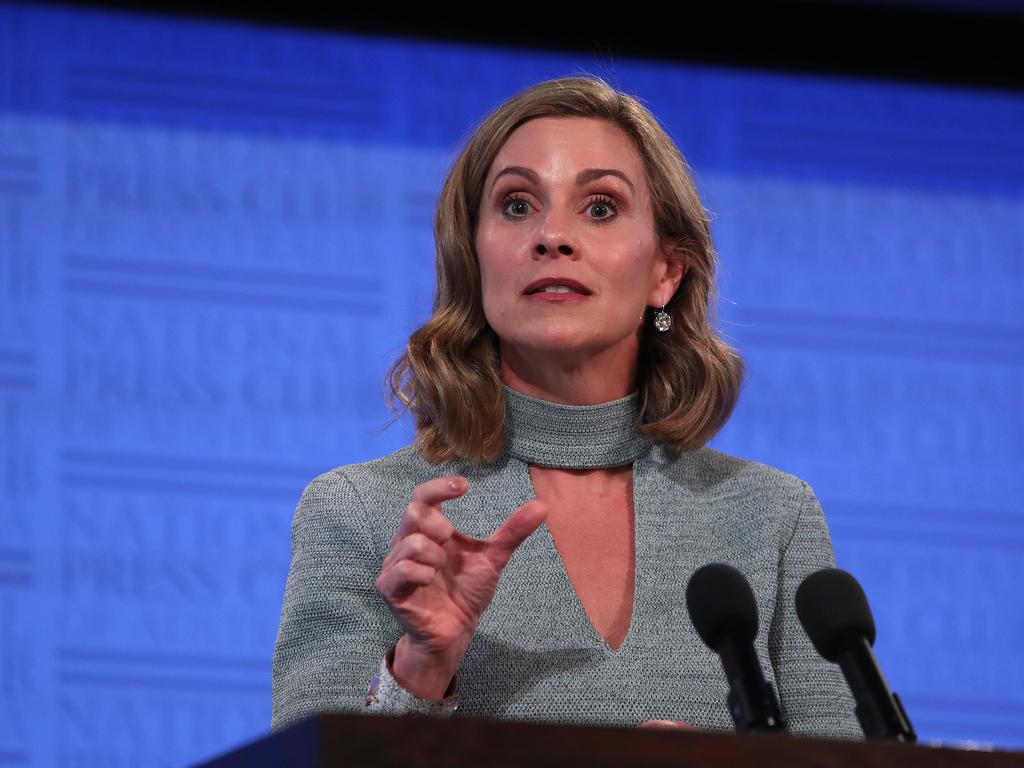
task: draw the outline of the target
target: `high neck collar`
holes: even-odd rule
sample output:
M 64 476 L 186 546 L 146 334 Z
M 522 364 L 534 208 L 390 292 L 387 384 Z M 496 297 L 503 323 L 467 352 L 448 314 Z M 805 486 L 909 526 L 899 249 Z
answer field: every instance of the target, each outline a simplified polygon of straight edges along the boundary
M 650 439 L 639 434 L 636 428 L 641 422 L 639 394 L 635 392 L 625 398 L 597 405 L 573 406 L 554 403 L 522 394 L 505 386 L 506 412 L 505 431 L 506 451 L 523 462 L 549 467 L 587 469 L 627 465 L 647 454 L 653 445 Z

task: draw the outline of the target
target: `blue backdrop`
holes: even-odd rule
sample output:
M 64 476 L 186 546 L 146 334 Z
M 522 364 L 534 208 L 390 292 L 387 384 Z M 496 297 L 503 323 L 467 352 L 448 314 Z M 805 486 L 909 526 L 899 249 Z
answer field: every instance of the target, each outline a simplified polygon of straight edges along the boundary
M 517 89 L 547 77 L 591 71 L 644 98 L 687 153 L 714 223 L 722 263 L 721 324 L 748 360 L 749 376 L 737 412 L 714 446 L 794 472 L 814 485 L 830 522 L 840 565 L 861 578 L 876 612 L 879 657 L 924 740 L 1024 746 L 1024 619 L 1019 584 L 1024 538 L 1024 99 L 1021 95 L 475 47 L 0 3 L 0 766 L 165 766 L 207 757 L 267 731 L 270 711 L 270 662 L 288 561 L 290 517 L 305 482 L 331 467 L 383 455 L 411 439 L 407 422 L 389 428 L 381 396 L 383 371 L 428 312 L 433 288 L 432 206 L 457 145 L 478 119 Z

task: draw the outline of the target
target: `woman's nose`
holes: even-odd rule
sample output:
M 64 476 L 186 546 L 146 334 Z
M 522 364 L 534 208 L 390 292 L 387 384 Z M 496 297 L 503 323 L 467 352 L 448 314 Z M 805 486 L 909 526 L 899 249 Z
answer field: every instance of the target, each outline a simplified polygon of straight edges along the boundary
M 543 226 L 538 234 L 535 250 L 537 256 L 551 256 L 560 255 L 570 257 L 578 254 L 579 249 L 570 231 L 569 224 L 565 216 L 549 213 L 545 219 Z
M 537 254 L 542 256 L 545 255 L 552 251 L 565 256 L 572 256 L 575 252 L 573 248 L 570 244 L 564 242 L 552 248 L 547 242 L 537 242 L 536 249 Z

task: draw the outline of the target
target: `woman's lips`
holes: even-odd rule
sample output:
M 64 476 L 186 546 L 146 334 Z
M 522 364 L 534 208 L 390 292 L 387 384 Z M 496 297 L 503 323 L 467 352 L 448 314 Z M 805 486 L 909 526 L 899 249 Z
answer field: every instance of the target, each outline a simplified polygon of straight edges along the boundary
M 523 298 L 528 301 L 545 302 L 576 302 L 586 300 L 591 297 L 585 294 L 573 292 L 544 292 L 539 292 L 523 295 Z
M 557 287 L 563 289 L 567 289 L 573 292 L 588 295 L 592 293 L 591 290 L 576 280 L 570 277 L 554 275 L 538 279 L 529 284 L 524 291 L 525 294 L 533 294 L 542 291 L 547 288 Z

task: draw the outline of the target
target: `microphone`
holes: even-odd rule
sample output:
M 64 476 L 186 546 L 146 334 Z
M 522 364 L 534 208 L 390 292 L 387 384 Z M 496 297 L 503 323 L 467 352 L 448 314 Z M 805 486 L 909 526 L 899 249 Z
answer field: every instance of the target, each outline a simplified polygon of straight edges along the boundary
M 727 703 L 737 731 L 782 732 L 785 726 L 773 688 L 765 679 L 759 660 L 752 644 L 758 630 L 758 618 L 755 598 L 748 582 L 738 570 L 725 564 L 716 563 L 703 566 L 692 575 L 686 589 L 687 606 L 692 622 L 703 642 L 720 656 L 729 686 Z
M 863 589 L 852 575 L 840 569 L 822 569 L 808 576 L 796 591 L 796 609 L 798 617 L 813 645 L 826 660 L 839 664 L 857 704 L 856 713 L 866 737 L 914 743 L 917 737 L 899 698 L 887 685 L 872 650 L 876 635 L 874 621 Z

